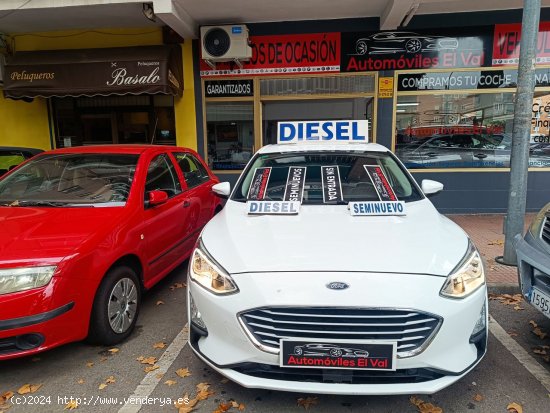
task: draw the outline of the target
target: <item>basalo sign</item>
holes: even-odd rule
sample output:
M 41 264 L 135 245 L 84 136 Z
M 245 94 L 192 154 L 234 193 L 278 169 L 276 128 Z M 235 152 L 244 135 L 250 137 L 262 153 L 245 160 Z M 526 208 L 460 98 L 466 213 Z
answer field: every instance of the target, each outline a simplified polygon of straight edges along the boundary
M 334 143 L 347 143 L 351 142 L 362 143 L 368 143 L 368 120 L 347 120 L 335 121 L 332 120 L 328 121 L 311 121 L 289 122 L 278 122 L 277 135 L 277 143 L 290 143 L 322 141 Z

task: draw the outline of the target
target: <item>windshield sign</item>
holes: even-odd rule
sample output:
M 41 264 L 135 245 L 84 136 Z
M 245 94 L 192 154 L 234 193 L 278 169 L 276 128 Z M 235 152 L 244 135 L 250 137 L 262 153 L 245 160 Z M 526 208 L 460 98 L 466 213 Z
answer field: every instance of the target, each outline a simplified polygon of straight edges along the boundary
M 343 120 L 341 121 L 314 121 L 292 122 L 278 122 L 277 137 L 278 143 L 295 143 L 307 141 L 329 141 L 333 143 L 347 143 L 351 142 L 362 143 L 368 143 L 368 120 Z
M 385 212 L 377 209 L 378 213 L 392 212 L 393 216 L 404 211 L 401 201 L 408 202 L 420 200 L 423 196 L 408 173 L 400 166 L 389 152 L 308 151 L 265 154 L 257 155 L 243 174 L 231 199 L 238 202 L 256 201 L 289 201 L 300 202 L 305 205 L 346 205 L 351 202 L 374 202 L 379 205 L 387 202 L 392 203 L 390 207 L 385 206 Z M 277 208 L 283 208 L 280 204 Z

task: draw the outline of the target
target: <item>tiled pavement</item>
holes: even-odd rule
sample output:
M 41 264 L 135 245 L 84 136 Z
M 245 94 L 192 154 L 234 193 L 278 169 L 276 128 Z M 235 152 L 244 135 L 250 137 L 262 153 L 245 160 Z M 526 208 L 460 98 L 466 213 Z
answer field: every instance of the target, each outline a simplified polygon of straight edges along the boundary
M 507 284 L 517 286 L 517 268 L 515 267 L 502 265 L 495 262 L 495 257 L 503 255 L 504 243 L 503 225 L 504 215 L 498 214 L 490 215 L 446 215 L 452 220 L 464 229 L 472 239 L 486 261 L 487 279 L 489 285 L 493 284 Z M 525 230 L 527 229 L 535 215 L 531 213 L 526 215 L 525 222 Z

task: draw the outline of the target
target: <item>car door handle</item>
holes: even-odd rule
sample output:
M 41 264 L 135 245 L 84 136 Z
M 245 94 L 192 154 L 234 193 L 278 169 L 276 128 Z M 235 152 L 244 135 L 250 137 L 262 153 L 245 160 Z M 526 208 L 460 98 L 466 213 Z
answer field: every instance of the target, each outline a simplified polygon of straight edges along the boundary
M 189 207 L 191 204 L 191 202 L 187 200 L 183 202 L 182 206 L 185 208 Z

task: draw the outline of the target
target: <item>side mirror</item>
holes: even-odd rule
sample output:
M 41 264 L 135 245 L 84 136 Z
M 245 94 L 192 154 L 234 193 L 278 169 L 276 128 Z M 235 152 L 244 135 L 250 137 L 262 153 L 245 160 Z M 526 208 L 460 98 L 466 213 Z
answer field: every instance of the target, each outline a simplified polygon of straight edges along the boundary
M 150 191 L 148 194 L 148 200 L 147 205 L 148 207 L 152 207 L 160 205 L 164 203 L 168 200 L 168 195 L 165 191 L 157 190 L 153 190 L 155 191 Z
M 445 186 L 441 183 L 433 180 L 424 179 L 421 184 L 421 188 L 425 195 L 429 197 L 429 196 L 434 195 L 442 191 L 444 187 Z
M 228 198 L 230 194 L 231 190 L 231 186 L 229 182 L 222 182 L 212 186 L 212 191 L 219 196 L 223 198 Z

